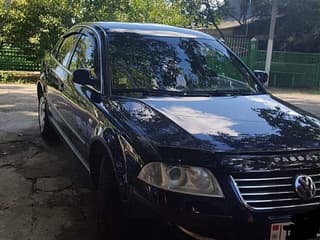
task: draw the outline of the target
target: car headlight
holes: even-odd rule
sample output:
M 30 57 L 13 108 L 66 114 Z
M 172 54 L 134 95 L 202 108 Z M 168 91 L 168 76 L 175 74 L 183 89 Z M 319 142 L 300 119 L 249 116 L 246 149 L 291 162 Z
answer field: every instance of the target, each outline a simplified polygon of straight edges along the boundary
M 146 164 L 140 172 L 137 178 L 143 181 L 150 185 L 166 190 L 188 194 L 205 196 L 214 197 L 224 197 L 223 193 L 219 184 L 217 180 L 214 176 L 208 169 L 200 167 L 196 167 L 180 165 L 168 165 L 163 163 L 157 162 Z

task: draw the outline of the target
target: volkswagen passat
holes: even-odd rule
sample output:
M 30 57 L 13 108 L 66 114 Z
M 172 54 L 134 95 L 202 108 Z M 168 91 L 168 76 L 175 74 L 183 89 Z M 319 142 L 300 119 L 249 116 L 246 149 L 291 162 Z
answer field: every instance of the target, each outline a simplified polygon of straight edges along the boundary
M 267 79 L 267 75 L 260 71 L 253 72 L 225 45 L 209 35 L 195 31 L 162 25 L 99 22 L 76 25 L 67 33 L 61 37 L 50 55 L 45 58 L 40 79 L 37 86 L 39 105 L 39 124 L 42 137 L 50 141 L 57 131 L 91 175 L 98 192 L 100 230 L 115 238 L 119 233 L 123 216 L 129 212 L 130 206 L 141 206 L 139 212 L 153 212 L 161 216 L 186 235 L 195 239 L 267 239 L 275 240 L 286 239 L 283 227 L 289 223 L 292 215 L 318 208 L 320 196 L 320 121 L 314 116 L 276 98 L 265 90 L 262 83 Z

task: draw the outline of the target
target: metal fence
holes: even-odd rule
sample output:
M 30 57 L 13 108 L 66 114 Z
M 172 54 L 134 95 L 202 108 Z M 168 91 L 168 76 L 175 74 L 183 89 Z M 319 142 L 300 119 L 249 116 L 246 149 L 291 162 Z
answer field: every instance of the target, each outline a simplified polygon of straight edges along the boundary
M 40 70 L 40 65 L 39 61 L 31 60 L 29 59 L 36 59 L 36 56 L 31 54 L 25 54 L 21 49 L 7 45 L 3 45 L 0 49 L 0 70 L 9 70 L 32 71 L 36 71 Z
M 320 54 L 305 53 L 291 52 L 278 52 L 273 52 L 271 68 L 270 81 L 270 86 L 280 87 L 303 88 L 320 88 Z M 257 69 L 264 69 L 266 55 L 266 51 L 261 51 L 257 51 L 255 67 Z
M 226 44 L 240 57 L 243 58 L 248 56 L 249 52 L 250 40 L 248 37 L 244 36 L 226 36 L 225 39 Z
M 314 53 L 280 52 L 273 52 L 270 77 L 270 85 L 277 87 L 306 88 L 320 88 L 320 53 Z M 259 69 L 263 70 L 265 66 L 266 51 L 256 50 L 257 46 L 256 40 L 241 36 L 227 36 L 225 39 L 225 43 L 253 69 Z M 26 54 L 21 49 L 7 45 L 3 45 L 0 49 L 0 70 L 37 71 L 40 69 L 40 62 L 36 60 L 30 60 L 33 59 L 37 59 L 35 54 Z

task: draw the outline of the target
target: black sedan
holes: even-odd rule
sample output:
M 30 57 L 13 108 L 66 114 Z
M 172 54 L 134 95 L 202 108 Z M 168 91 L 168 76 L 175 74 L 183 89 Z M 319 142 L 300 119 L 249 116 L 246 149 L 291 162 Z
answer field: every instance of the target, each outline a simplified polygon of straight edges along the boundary
M 37 87 L 39 103 L 39 127 L 44 140 L 52 140 L 58 132 L 91 175 L 98 192 L 100 234 L 116 240 L 124 231 L 122 221 L 129 213 L 137 217 L 148 217 L 149 213 L 159 215 L 185 235 L 194 239 L 261 239 L 281 240 L 291 233 L 284 231 L 291 221 L 291 216 L 316 209 L 320 202 L 320 122 L 317 118 L 274 97 L 265 90 L 262 83 L 268 77 L 262 71 L 253 72 L 221 42 L 206 34 L 190 30 L 162 25 L 99 22 L 76 25 L 59 40 L 51 54 L 45 58 Z

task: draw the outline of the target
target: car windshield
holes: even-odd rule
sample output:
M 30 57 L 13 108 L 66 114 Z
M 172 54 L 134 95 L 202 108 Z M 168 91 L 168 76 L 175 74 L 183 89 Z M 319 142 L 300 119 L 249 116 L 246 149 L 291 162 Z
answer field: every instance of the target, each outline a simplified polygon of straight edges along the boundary
M 262 90 L 253 77 L 241 62 L 227 49 L 220 43 L 213 39 L 206 39 L 181 37 L 149 36 L 131 33 L 112 33 L 109 38 L 109 54 L 111 62 L 112 80 L 112 93 L 135 92 L 188 95 L 201 94 L 225 94 L 242 95 L 261 94 Z

